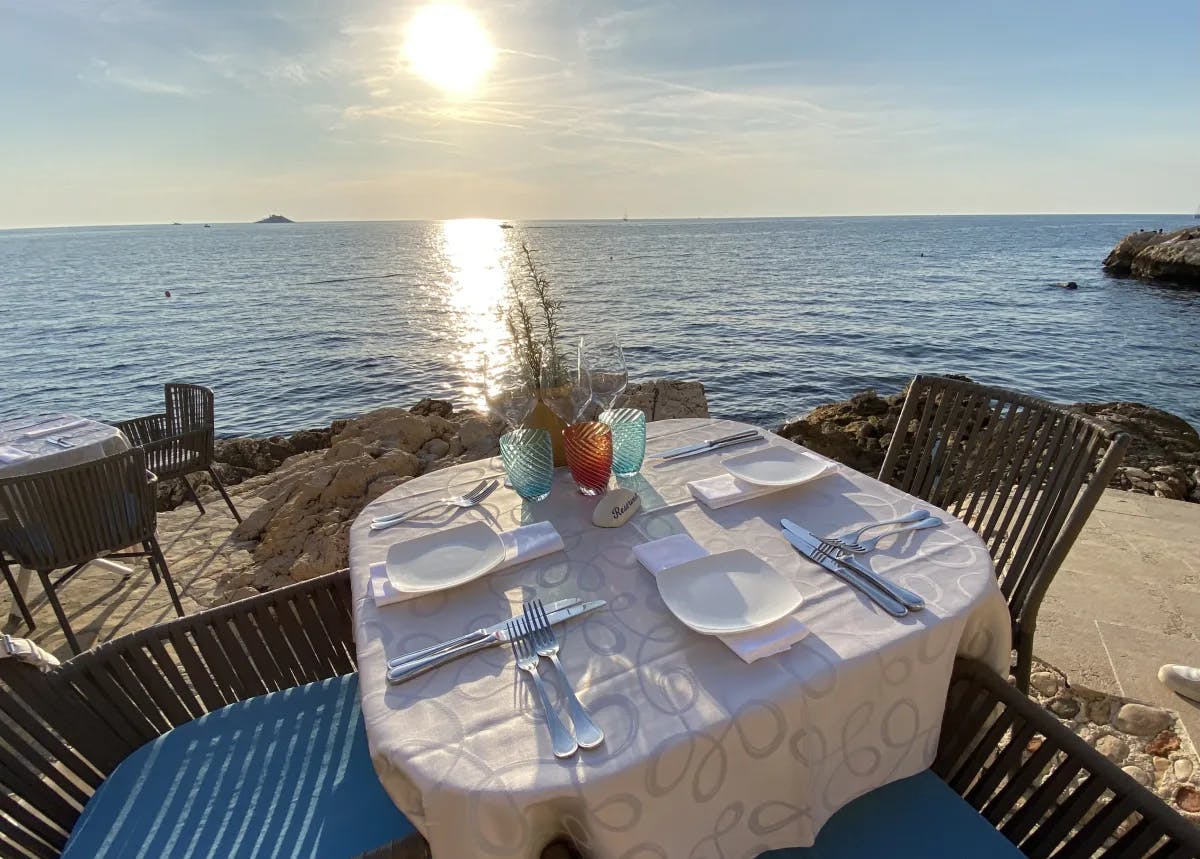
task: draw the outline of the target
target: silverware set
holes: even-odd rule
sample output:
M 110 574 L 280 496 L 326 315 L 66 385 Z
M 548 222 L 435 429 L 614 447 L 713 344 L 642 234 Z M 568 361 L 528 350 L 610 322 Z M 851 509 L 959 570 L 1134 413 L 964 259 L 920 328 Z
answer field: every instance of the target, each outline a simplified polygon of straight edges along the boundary
M 489 496 L 500 485 L 496 479 L 482 481 L 469 491 L 459 496 L 453 496 L 435 500 L 403 512 L 374 518 L 370 526 L 371 530 L 382 530 L 407 521 L 421 513 L 442 506 L 454 506 L 465 508 L 476 506 Z
M 780 520 L 784 535 L 799 552 L 874 602 L 892 616 L 902 617 L 925 608 L 924 598 L 910 590 L 882 577 L 854 556 L 871 552 L 881 539 L 911 530 L 920 530 L 941 525 L 942 521 L 924 511 L 916 511 L 900 519 L 872 524 L 839 538 L 820 538 L 788 519 Z M 871 528 L 897 524 L 901 526 L 862 542 L 862 535 Z
M 758 440 L 763 437 L 759 430 L 749 430 L 723 437 L 694 444 L 679 447 L 651 455 L 647 458 L 672 461 L 689 457 L 732 446 Z

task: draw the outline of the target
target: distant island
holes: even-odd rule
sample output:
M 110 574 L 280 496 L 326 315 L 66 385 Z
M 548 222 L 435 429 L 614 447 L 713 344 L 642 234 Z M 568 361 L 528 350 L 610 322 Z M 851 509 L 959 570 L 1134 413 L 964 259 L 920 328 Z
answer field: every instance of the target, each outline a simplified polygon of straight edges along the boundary
M 294 221 L 284 216 L 277 214 L 272 214 L 267 217 L 254 223 L 264 224 L 267 223 L 295 223 Z

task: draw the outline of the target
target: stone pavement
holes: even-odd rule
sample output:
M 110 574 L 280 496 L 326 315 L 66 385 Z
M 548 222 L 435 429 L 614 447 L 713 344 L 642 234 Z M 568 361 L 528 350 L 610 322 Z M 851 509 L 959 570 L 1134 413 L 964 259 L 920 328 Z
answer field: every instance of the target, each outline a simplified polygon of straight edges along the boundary
M 1064 672 L 1072 684 L 1176 710 L 1191 738 L 1200 738 L 1200 706 L 1167 690 L 1156 679 L 1161 664 L 1175 662 L 1200 666 L 1200 505 L 1107 489 L 1048 592 L 1039 615 L 1034 647 L 1037 656 Z

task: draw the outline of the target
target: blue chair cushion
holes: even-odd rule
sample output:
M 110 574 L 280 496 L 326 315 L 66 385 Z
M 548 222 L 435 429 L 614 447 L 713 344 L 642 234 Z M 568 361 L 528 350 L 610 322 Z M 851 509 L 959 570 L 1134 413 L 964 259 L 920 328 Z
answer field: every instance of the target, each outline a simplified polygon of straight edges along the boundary
M 351 674 L 265 695 L 224 707 L 174 729 L 135 751 L 104 781 L 83 810 L 62 855 L 66 859 L 158 859 L 164 857 L 234 859 L 245 857 L 349 857 L 408 835 L 414 828 L 385 793 L 370 762 L 358 697 L 357 675 Z
M 858 798 L 842 808 L 827 821 L 812 847 L 775 850 L 760 855 L 759 859 L 873 859 L 880 856 L 889 859 L 925 859 L 942 856 L 969 857 L 973 859 L 1007 859 L 1023 857 L 1022 853 L 973 808 L 931 771 L 927 770 L 914 776 L 888 784 Z

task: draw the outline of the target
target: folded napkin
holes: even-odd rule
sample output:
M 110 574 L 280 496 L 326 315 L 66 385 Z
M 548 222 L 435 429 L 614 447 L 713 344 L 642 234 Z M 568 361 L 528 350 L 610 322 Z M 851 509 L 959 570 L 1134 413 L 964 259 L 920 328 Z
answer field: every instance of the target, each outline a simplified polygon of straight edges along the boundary
M 731 650 L 747 663 L 788 650 L 792 645 L 806 637 L 811 630 L 793 615 L 789 615 L 771 624 L 749 631 L 718 636 Z M 710 554 L 687 534 L 677 534 L 633 547 L 633 551 L 638 560 L 647 570 L 656 575 L 665 569 L 703 557 Z
M 25 438 L 36 438 L 58 432 L 77 428 L 85 425 L 89 422 L 85 419 L 77 419 L 69 422 L 56 424 L 51 426 L 23 432 L 21 435 Z
M 695 498 L 710 508 L 716 509 L 766 495 L 813 481 L 833 471 L 836 467 L 833 462 L 826 462 L 821 470 L 806 479 L 785 485 L 765 485 L 755 484 L 739 479 L 728 473 L 709 478 L 690 482 L 687 486 Z
M 4 462 L 8 463 L 17 462 L 30 458 L 31 454 L 27 453 L 12 446 L 0 446 L 0 462 Z
M 58 659 L 31 641 L 5 634 L 0 637 L 0 658 L 13 658 L 31 665 L 44 672 L 48 671 L 60 664 Z
M 551 522 L 540 522 L 501 532 L 499 537 L 505 551 L 505 558 L 490 572 L 496 572 L 564 549 L 564 542 Z M 386 571 L 386 562 L 381 561 L 370 566 L 370 591 L 378 607 L 407 600 L 423 594 L 400 591 L 391 583 Z

